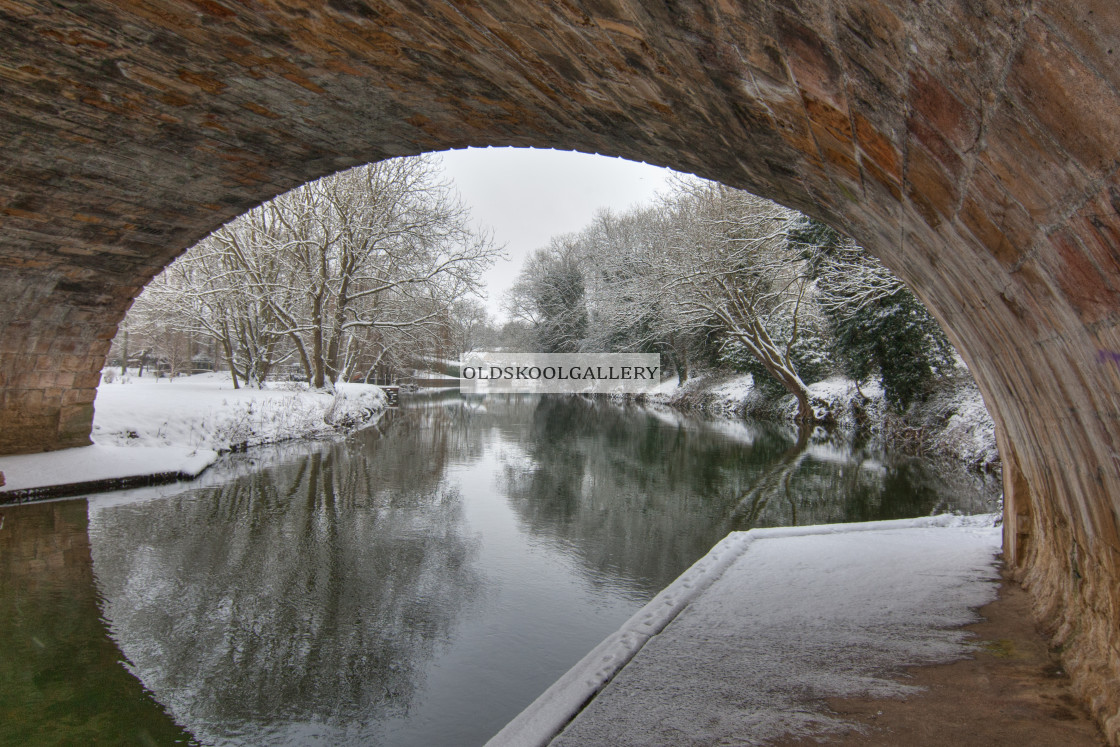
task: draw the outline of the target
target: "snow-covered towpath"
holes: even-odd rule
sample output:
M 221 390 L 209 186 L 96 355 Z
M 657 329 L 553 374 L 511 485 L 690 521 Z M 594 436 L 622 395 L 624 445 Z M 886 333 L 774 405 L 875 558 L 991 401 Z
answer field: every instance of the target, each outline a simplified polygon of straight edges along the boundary
M 825 697 L 892 697 L 914 691 L 900 678 L 902 667 L 961 659 L 969 654 L 968 634 L 958 628 L 977 620 L 976 609 L 996 598 L 999 580 L 996 564 L 1002 541 L 993 516 L 973 517 L 943 516 L 911 520 L 733 532 L 564 676 L 495 737 L 488 745 L 642 745 L 759 744 L 780 737 L 808 737 L 852 728 L 827 709 Z
M 4 485 L 0 486 L 0 502 L 4 494 L 64 486 L 113 487 L 112 481 L 133 481 L 155 476 L 188 478 L 198 475 L 227 450 L 290 440 L 326 436 L 369 421 L 386 406 L 385 394 L 378 386 L 359 384 L 343 384 L 332 394 L 292 385 L 270 386 L 264 389 L 233 389 L 228 373 L 211 373 L 173 379 L 148 377 L 103 382 L 96 396 L 92 438 L 94 446 L 28 455 L 0 457 Z

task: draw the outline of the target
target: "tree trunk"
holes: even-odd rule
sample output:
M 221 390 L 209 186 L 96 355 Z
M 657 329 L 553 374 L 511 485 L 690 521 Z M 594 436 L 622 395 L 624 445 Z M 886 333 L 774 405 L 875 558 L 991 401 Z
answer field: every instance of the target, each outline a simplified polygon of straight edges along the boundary
M 772 367 L 764 360 L 763 364 L 767 369 L 783 386 L 789 392 L 796 398 L 798 405 L 797 423 L 801 426 L 813 426 L 816 422 L 816 416 L 811 406 L 809 394 L 806 386 L 795 373 L 783 367 Z
M 733 333 L 746 347 L 772 376 L 790 393 L 797 399 L 798 407 L 797 424 L 803 429 L 816 424 L 816 416 L 811 406 L 809 394 L 806 386 L 795 371 L 789 366 L 784 364 L 782 354 L 773 343 L 763 329 L 762 334 L 754 335 L 740 330 Z
M 342 277 L 335 304 L 334 312 L 331 317 L 329 330 L 330 336 L 327 352 L 326 367 L 328 375 L 333 383 L 337 383 L 340 378 L 345 379 L 340 358 L 342 351 L 343 325 L 345 318 L 346 309 L 349 303 L 348 292 L 350 276 L 348 270 L 342 270 Z
M 262 353 L 259 357 L 260 377 L 262 384 L 267 380 L 271 370 L 272 365 L 274 364 L 273 357 L 272 345 L 270 344 L 262 348 Z
M 336 383 L 342 375 L 340 360 L 342 351 L 341 338 L 343 337 L 342 326 L 343 319 L 341 309 L 331 319 L 330 336 L 326 349 L 324 365 L 326 372 L 332 383 Z
M 301 364 L 308 382 L 312 381 L 312 366 L 303 341 L 296 332 L 289 333 L 289 336 L 292 340 L 294 346 L 298 352 Z
M 312 317 L 312 361 L 314 368 L 314 374 L 311 386 L 316 389 L 322 389 L 325 385 L 325 374 L 322 321 L 321 297 L 316 297 L 313 302 Z
M 231 347 L 228 337 L 221 340 L 223 352 L 226 357 L 227 363 L 229 366 L 234 390 L 240 389 L 238 374 Z
M 815 413 L 812 409 L 807 390 L 800 389 L 793 392 L 798 402 L 798 422 L 810 425 L 816 423 L 816 418 Z
M 689 360 L 687 347 L 678 344 L 675 338 L 671 343 L 678 377 L 678 385 L 683 386 L 687 381 L 689 377 Z

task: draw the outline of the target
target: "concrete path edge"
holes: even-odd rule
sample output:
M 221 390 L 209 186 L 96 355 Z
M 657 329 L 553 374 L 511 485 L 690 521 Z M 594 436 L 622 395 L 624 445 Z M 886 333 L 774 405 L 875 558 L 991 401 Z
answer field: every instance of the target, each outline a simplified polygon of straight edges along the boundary
M 886 521 L 756 529 L 732 532 L 657 595 L 563 675 L 559 679 L 486 743 L 486 747 L 546 747 L 651 639 L 659 633 L 720 576 L 756 541 L 762 539 L 926 527 L 945 527 L 993 521 L 994 517 L 963 517 L 944 513 L 938 516 Z

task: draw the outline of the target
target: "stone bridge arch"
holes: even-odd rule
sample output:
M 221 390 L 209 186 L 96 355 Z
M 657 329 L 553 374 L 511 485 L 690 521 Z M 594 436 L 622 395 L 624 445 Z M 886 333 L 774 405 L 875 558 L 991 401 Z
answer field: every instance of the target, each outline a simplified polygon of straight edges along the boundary
M 919 3 L 884 0 L 473 0 L 461 3 L 408 0 L 179 0 L 95 0 L 67 5 L 31 0 L 0 4 L 5 43 L 0 55 L 0 454 L 88 444 L 94 393 L 110 339 L 129 302 L 152 276 L 198 238 L 262 200 L 323 174 L 384 157 L 474 145 L 543 146 L 604 153 L 668 166 L 755 191 L 816 216 L 855 236 L 902 276 L 941 320 L 973 370 L 995 420 L 1006 467 L 1006 552 L 1035 594 L 1041 616 L 1054 632 L 1082 694 L 1116 742 L 1120 728 L 1120 326 L 1120 7 L 1110 0 L 928 0 Z

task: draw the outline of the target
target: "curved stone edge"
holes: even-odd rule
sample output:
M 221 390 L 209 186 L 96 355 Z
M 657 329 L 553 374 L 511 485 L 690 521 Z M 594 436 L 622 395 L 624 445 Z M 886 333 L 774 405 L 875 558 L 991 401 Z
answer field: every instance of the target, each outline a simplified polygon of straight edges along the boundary
M 915 519 L 758 529 L 732 532 L 657 595 L 570 669 L 486 743 L 486 747 L 543 747 L 549 744 L 651 639 L 658 634 L 758 540 L 779 538 L 925 527 L 992 526 L 997 519 L 996 515 L 964 516 L 946 514 Z
M 620 670 L 638 653 L 648 640 L 665 628 L 682 610 L 741 556 L 756 538 L 751 532 L 733 532 L 718 543 L 704 556 L 695 563 L 569 670 L 498 733 L 486 743 L 487 747 L 547 745 Z
M 11 505 L 18 505 L 23 503 L 73 497 L 88 494 L 159 485 L 192 480 L 198 477 L 197 473 L 175 471 L 149 474 L 109 478 L 81 482 L 5 491 L 0 491 L 0 506 Z

